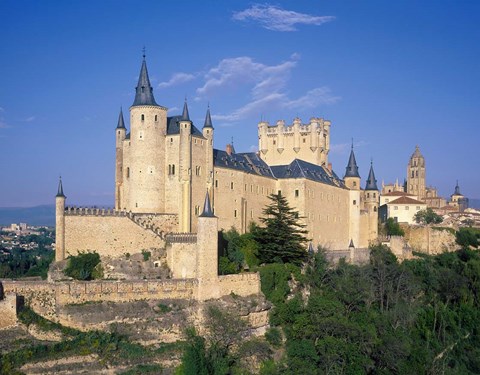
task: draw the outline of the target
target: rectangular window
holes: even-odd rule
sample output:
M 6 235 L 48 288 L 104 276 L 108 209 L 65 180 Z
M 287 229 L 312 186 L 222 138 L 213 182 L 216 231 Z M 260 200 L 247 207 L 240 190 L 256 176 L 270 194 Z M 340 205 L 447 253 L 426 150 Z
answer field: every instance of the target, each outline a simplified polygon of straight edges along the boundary
M 405 210 L 409 210 L 409 206 L 405 206 Z
M 215 180 L 215 188 L 218 188 L 218 180 Z
M 398 206 L 394 206 L 394 210 L 398 210 Z
M 234 210 L 234 218 L 238 217 L 237 216 L 237 210 Z
M 295 197 L 299 197 L 299 191 L 297 188 L 295 191 Z
M 230 187 L 231 185 L 231 190 L 235 189 L 234 188 L 234 184 L 232 181 L 231 183 Z

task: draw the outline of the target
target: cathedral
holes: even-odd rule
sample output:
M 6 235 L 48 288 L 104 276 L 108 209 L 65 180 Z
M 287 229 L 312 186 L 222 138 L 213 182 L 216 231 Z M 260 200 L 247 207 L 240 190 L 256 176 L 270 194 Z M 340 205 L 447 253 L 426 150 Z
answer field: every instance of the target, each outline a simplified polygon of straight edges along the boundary
M 149 78 L 145 56 L 142 63 L 134 100 L 129 112 L 128 125 L 121 110 L 116 129 L 115 210 L 103 210 L 88 208 L 66 207 L 62 185 L 57 196 L 57 230 L 60 235 L 57 245 L 57 260 L 86 249 L 116 255 L 162 245 L 170 233 L 197 233 L 206 194 L 214 214 L 218 219 L 218 229 L 228 230 L 233 227 L 242 233 L 247 231 L 251 222 L 258 223 L 264 208 L 270 201 L 268 195 L 280 193 L 286 197 L 291 207 L 299 212 L 299 218 L 306 226 L 308 237 L 314 246 L 320 245 L 332 250 L 345 250 L 351 244 L 362 249 L 377 239 L 379 193 L 372 164 L 363 189 L 354 151 L 352 147 L 343 179 L 335 173 L 329 160 L 331 122 L 319 117 L 312 117 L 305 123 L 296 117 L 290 125 L 282 120 L 272 124 L 262 121 L 258 124 L 258 152 L 241 153 L 235 151 L 233 145 L 228 145 L 223 149 L 214 149 L 214 125 L 208 107 L 203 125 L 194 124 L 190 118 L 187 102 L 184 103 L 182 114 L 168 117 L 166 107 L 157 104 Z

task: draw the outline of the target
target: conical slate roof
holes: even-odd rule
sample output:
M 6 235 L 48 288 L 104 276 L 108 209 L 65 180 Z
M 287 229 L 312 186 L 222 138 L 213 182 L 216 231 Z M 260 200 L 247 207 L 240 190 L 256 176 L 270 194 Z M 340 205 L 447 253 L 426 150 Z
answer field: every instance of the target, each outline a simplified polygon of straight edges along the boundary
M 351 151 L 348 163 L 346 168 L 346 172 L 344 178 L 347 177 L 356 177 L 360 178 L 359 171 L 358 173 L 358 168 L 355 157 L 353 147 L 353 143 L 352 146 Z
M 144 55 L 138 82 L 136 89 L 136 93 L 134 102 L 132 106 L 148 105 L 159 106 L 155 101 L 153 93 L 153 89 L 150 83 L 145 59 Z
M 181 121 L 190 121 L 188 107 L 187 102 L 185 99 L 183 110 Z
M 205 128 L 213 128 L 210 112 L 210 108 L 208 107 L 205 120 L 204 127 Z
M 207 191 L 204 204 L 204 208 L 202 214 L 201 213 L 200 217 L 215 217 L 212 210 L 210 202 L 210 200 L 208 192 Z
M 423 158 L 423 156 L 420 151 L 419 148 L 419 146 L 417 145 L 415 150 L 411 157 L 412 158 Z
M 123 129 L 127 128 L 125 126 L 123 114 L 122 108 L 121 107 L 120 111 L 117 127 L 117 129 Z
M 461 195 L 460 189 L 458 184 L 458 180 L 457 180 L 455 188 L 454 195 Z
M 368 177 L 366 183 L 365 191 L 366 190 L 374 190 L 378 191 L 378 189 L 373 168 L 373 163 L 371 163 L 371 165 Z
M 65 199 L 65 196 L 63 191 L 63 187 L 61 178 L 60 176 L 58 187 L 58 191 L 56 197 L 64 197 Z

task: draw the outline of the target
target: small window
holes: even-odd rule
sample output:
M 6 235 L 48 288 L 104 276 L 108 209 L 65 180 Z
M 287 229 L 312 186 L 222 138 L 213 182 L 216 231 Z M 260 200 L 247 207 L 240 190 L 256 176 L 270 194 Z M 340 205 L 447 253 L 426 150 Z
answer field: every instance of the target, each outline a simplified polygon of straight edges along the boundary
M 172 175 L 175 175 L 175 165 L 172 165 Z
M 278 195 L 281 195 L 281 190 L 278 190 Z
M 409 206 L 405 206 L 405 210 L 409 210 Z
M 416 206 L 416 210 L 420 210 L 420 206 Z
M 385 199 L 385 203 L 388 203 L 389 201 L 389 199 Z
M 245 184 L 244 189 L 246 192 L 247 190 L 247 184 Z
M 299 189 L 295 190 L 295 197 L 299 197 L 299 190 L 297 190 Z
M 155 115 L 155 122 L 159 121 L 158 120 L 158 115 Z
M 370 198 L 370 193 L 367 193 L 367 198 Z
M 145 117 L 143 113 L 141 116 L 141 121 L 144 121 L 145 119 Z
M 237 210 L 234 210 L 234 218 L 238 217 L 237 216 Z
M 394 206 L 394 210 L 398 210 L 398 206 Z
M 306 139 L 304 137 L 303 139 L 303 143 L 306 143 Z
M 273 145 L 276 145 L 276 140 L 273 140 Z
M 130 176 L 130 171 L 129 167 L 127 167 L 126 176 L 128 179 Z
M 231 190 L 235 189 L 234 188 L 234 184 L 232 181 L 230 185 L 231 186 Z
M 173 138 L 170 138 L 170 142 L 172 143 L 173 142 Z
M 218 180 L 215 180 L 215 188 L 218 188 Z
M 353 186 L 356 187 L 357 185 L 356 181 L 353 181 Z
M 353 200 L 353 205 L 356 205 L 357 201 L 356 203 L 356 200 Z
M 377 207 L 375 205 L 374 210 L 374 212 L 377 212 Z

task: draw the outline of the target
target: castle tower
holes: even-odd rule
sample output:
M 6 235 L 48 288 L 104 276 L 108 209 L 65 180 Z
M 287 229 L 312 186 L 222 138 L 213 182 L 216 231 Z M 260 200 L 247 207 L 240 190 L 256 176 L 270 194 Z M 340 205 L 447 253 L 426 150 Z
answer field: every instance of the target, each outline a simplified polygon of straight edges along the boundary
M 180 222 L 180 232 L 191 232 L 191 203 L 192 199 L 191 195 L 192 189 L 192 158 L 191 145 L 192 139 L 191 135 L 192 131 L 192 123 L 189 116 L 187 102 L 185 99 L 182 116 L 179 122 L 180 134 L 180 171 L 181 193 L 181 208 L 179 220 Z
M 213 290 L 218 286 L 215 282 L 218 278 L 218 219 L 213 213 L 208 192 L 207 192 L 204 204 L 204 208 L 202 213 L 198 218 L 197 243 L 196 276 L 199 283 L 199 299 L 203 300 L 214 297 L 218 291 Z
M 153 89 L 150 83 L 144 54 L 134 102 L 130 109 L 130 135 L 128 142 L 124 142 L 124 146 L 129 152 L 129 165 L 123 165 L 124 173 L 124 183 L 128 183 L 129 198 L 124 208 L 133 212 L 150 213 L 160 213 L 165 212 L 165 138 L 167 122 L 167 108 L 157 105 L 153 95 Z
M 64 195 L 62 181 L 60 176 L 58 187 L 58 191 L 56 197 L 56 224 L 55 259 L 56 261 L 60 261 L 65 259 L 65 204 L 66 196 Z
M 423 156 L 420 151 L 417 145 L 415 151 L 412 155 L 409 161 L 407 168 L 407 193 L 417 196 L 419 200 L 423 200 L 425 198 L 426 190 L 426 173 L 425 160 Z
M 213 197 L 212 190 L 214 177 L 213 162 L 213 142 L 214 130 L 211 117 L 210 110 L 208 106 L 202 133 L 204 137 L 207 141 L 205 150 L 206 154 L 206 174 L 205 172 L 207 190 L 211 200 Z
M 353 148 L 353 141 L 352 143 L 351 151 L 344 178 L 345 185 L 350 189 L 349 196 L 350 201 L 349 204 L 350 209 L 349 216 L 349 232 L 351 240 L 356 242 L 358 244 L 360 240 L 360 216 L 361 204 L 360 177 Z
M 123 170 L 123 142 L 126 137 L 126 129 L 124 121 L 123 112 L 121 108 L 116 129 L 116 159 L 115 182 L 115 209 L 120 210 L 122 206 L 122 198 Z
M 379 197 L 379 193 L 375 176 L 373 168 L 373 163 L 372 161 L 368 177 L 366 183 L 364 194 L 364 202 L 365 208 L 368 213 L 368 240 L 371 241 L 376 240 L 378 235 L 378 215 Z

